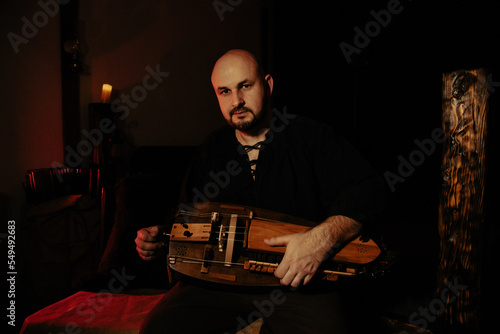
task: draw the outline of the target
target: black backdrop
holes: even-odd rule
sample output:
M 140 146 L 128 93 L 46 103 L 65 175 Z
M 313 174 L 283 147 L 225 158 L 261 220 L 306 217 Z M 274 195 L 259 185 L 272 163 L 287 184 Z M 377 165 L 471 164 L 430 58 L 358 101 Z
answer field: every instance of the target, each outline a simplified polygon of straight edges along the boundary
M 379 29 L 359 53 L 353 53 L 349 64 L 339 45 L 344 42 L 354 46 L 355 26 L 364 31 L 367 23 L 375 20 L 371 11 L 378 13 L 396 1 L 378 0 L 374 1 L 312 2 L 298 2 L 276 3 L 273 9 L 271 31 L 272 58 L 269 64 L 276 81 L 275 105 L 287 108 L 290 112 L 309 116 L 331 124 L 356 146 L 381 173 L 396 172 L 400 163 L 399 157 L 407 158 L 417 148 L 415 141 L 431 138 L 432 131 L 441 127 L 441 96 L 442 74 L 459 69 L 486 68 L 491 72 L 490 108 L 488 126 L 485 238 L 485 274 L 491 274 L 490 260 L 494 258 L 498 219 L 494 219 L 495 190 L 499 182 L 495 172 L 498 168 L 494 155 L 498 147 L 496 107 L 500 88 L 500 72 L 498 63 L 500 52 L 500 3 L 493 1 L 452 0 L 431 2 L 400 0 L 397 14 L 393 14 L 389 23 Z M 402 182 L 396 183 L 391 194 L 391 206 L 384 223 L 386 232 L 407 263 L 395 279 L 393 293 L 404 292 L 419 301 L 405 311 L 412 313 L 420 305 L 425 306 L 425 298 L 431 298 L 435 288 L 439 246 L 437 227 L 440 184 L 441 145 L 436 145 L 435 151 Z M 491 276 L 486 275 L 483 281 L 484 301 L 494 301 Z

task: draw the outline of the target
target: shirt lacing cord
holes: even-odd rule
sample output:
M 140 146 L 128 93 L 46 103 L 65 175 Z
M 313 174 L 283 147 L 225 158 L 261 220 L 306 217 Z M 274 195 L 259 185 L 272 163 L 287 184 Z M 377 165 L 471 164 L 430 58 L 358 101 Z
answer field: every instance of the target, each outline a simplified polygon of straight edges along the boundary
M 247 154 L 251 151 L 254 150 L 259 150 L 259 151 L 263 148 L 262 143 L 263 145 L 263 141 L 260 141 L 253 145 L 243 145 L 243 148 Z M 256 167 L 258 160 L 259 159 L 252 159 L 254 160 L 249 160 L 250 168 L 251 168 L 251 172 L 253 179 L 255 179 Z

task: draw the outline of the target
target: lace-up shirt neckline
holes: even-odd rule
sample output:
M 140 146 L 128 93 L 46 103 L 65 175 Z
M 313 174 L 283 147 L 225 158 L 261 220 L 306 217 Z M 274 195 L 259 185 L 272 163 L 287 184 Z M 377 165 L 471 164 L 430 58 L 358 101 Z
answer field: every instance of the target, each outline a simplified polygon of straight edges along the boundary
M 237 140 L 238 140 L 247 154 L 249 163 L 251 168 L 251 173 L 254 180 L 255 180 L 256 171 L 259 154 L 260 150 L 265 146 L 263 144 L 264 140 L 255 142 L 251 145 L 244 145 L 249 144 L 237 130 L 235 132 Z M 261 136 L 264 136 L 268 131 L 264 131 Z

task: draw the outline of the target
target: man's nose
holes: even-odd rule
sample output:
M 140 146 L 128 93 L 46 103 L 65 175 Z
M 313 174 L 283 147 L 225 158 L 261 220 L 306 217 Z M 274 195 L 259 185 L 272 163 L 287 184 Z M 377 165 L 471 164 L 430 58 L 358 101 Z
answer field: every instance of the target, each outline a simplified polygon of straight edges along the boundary
M 233 95 L 231 103 L 231 106 L 234 108 L 240 107 L 244 105 L 245 103 L 240 93 L 238 92 L 234 94 Z

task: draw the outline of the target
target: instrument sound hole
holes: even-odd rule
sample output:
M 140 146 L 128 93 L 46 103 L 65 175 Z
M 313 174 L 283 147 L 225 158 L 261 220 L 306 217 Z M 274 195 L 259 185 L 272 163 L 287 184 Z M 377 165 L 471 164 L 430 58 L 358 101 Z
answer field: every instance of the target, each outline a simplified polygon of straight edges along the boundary
M 366 254 L 367 252 L 367 247 L 364 245 L 357 245 L 357 247 L 358 253 L 362 254 Z
M 186 256 L 187 254 L 187 250 L 188 250 L 187 246 L 179 246 L 177 249 L 177 255 L 182 256 Z

